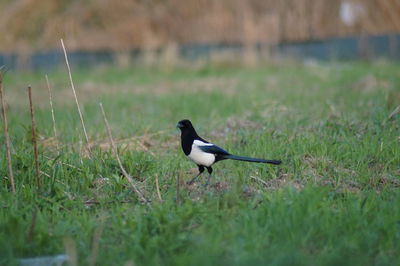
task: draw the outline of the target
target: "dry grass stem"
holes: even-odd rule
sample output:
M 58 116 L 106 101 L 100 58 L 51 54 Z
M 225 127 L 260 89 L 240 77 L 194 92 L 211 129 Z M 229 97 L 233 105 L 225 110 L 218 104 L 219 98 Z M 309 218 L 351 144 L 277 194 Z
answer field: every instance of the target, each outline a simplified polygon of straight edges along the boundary
M 49 178 L 51 178 L 51 176 L 45 172 L 41 171 L 40 170 L 40 174 L 45 176 Z
M 395 110 L 389 115 L 388 120 L 391 120 L 396 114 L 400 113 L 400 104 L 399 107 L 398 105 L 396 109 L 395 107 Z
M 269 187 L 269 184 L 263 180 L 255 176 L 251 176 L 249 177 L 263 184 L 264 186 Z
M 61 164 L 77 170 L 80 171 L 82 171 L 82 169 L 73 165 L 63 162 L 61 162 Z M 49 160 L 55 161 L 54 160 L 54 158 L 49 157 L 45 155 L 43 155 L 43 157 Z
M 155 178 L 156 185 L 157 195 L 160 202 L 163 202 L 160 191 L 158 176 L 157 174 Z
M 111 129 L 108 123 L 102 103 L 99 103 L 100 108 L 103 116 L 104 121 L 107 131 L 111 145 L 113 151 L 115 155 L 120 168 L 123 174 L 127 179 L 130 184 L 141 201 L 146 203 L 149 204 L 149 203 L 146 199 L 142 193 L 136 186 L 131 176 L 128 174 L 123 166 L 119 156 L 118 153 L 117 149 L 112 136 Z
M 84 133 L 87 145 L 87 148 L 89 152 L 89 156 L 90 158 L 91 150 L 89 140 L 86 129 L 82 114 L 78 100 L 76 93 L 76 92 L 73 81 L 70 67 L 66 50 L 63 40 L 64 39 L 61 39 L 61 43 L 63 50 L 67 67 L 70 81 L 72 90 L 73 92 L 77 108 L 80 118 Z
M 36 132 L 36 124 L 34 116 L 34 111 L 32 97 L 32 91 L 31 86 L 28 86 L 28 94 L 30 109 L 31 120 L 32 126 L 32 130 L 31 128 L 32 134 L 32 140 L 34 152 L 35 166 L 35 171 L 36 183 L 39 190 L 41 188 L 40 177 L 39 163 L 38 156 L 38 150 Z
M 16 191 L 14 179 L 12 165 L 11 153 L 10 148 L 10 141 L 9 137 L 8 126 L 5 103 L 2 84 L 3 84 L 3 74 L 0 69 L 0 92 L 1 108 L 3 120 L 4 136 L 5 145 L 6 149 L 7 164 L 8 168 L 9 177 L 11 185 L 12 193 L 16 195 Z
M 47 74 L 46 73 L 45 77 L 48 90 L 49 95 L 49 99 L 51 110 L 52 119 L 53 125 L 53 131 L 55 139 L 57 140 L 57 135 L 56 125 L 54 111 L 52 97 L 52 93 L 50 85 Z M 59 154 L 59 146 L 57 141 L 56 142 L 56 147 Z

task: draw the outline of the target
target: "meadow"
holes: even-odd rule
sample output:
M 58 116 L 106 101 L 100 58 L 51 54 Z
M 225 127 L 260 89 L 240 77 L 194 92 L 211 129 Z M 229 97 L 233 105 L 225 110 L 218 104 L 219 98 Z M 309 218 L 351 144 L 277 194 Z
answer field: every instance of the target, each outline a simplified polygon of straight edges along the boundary
M 62 68 L 48 72 L 7 72 L 3 84 L 6 98 L 16 190 L 15 196 L 10 191 L 4 145 L 1 146 L 0 169 L 0 265 L 18 265 L 18 258 L 63 254 L 68 254 L 72 265 L 381 265 L 400 265 L 400 117 L 387 118 L 400 102 L 400 65 L 395 63 L 324 63 L 307 65 L 291 62 L 248 68 L 236 66 L 212 66 L 169 69 L 161 68 L 127 68 L 99 67 L 95 69 L 72 69 L 73 76 L 92 151 L 88 151 L 66 71 Z M 225 160 L 215 164 L 211 187 L 202 187 L 206 174 L 195 185 L 189 186 L 185 183 L 197 172 L 195 165 L 186 159 L 180 147 L 179 131 L 174 126 L 183 118 L 191 119 L 201 136 L 239 155 L 282 160 L 282 165 L 274 166 Z M 28 101 L 26 87 L 32 85 L 38 136 L 41 189 L 36 186 Z M 141 202 L 120 169 L 111 148 L 98 102 L 103 104 L 122 163 L 150 204 Z M 55 121 L 58 136 L 54 137 L 45 73 L 48 75 L 53 93 Z

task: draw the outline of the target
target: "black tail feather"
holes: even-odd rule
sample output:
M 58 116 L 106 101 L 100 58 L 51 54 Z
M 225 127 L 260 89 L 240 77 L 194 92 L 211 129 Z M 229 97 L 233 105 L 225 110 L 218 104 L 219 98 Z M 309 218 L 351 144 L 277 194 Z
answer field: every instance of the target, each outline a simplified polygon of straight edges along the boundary
M 271 164 L 278 165 L 282 163 L 280 160 L 267 160 L 255 158 L 246 157 L 233 155 L 226 155 L 225 154 L 224 159 L 231 159 L 235 160 L 251 162 L 262 163 L 267 163 Z

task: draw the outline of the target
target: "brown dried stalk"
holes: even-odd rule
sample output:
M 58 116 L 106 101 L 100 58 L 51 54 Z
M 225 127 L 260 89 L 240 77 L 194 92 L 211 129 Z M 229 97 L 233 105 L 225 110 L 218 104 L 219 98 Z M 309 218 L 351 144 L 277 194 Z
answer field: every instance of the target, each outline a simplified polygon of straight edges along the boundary
M 156 188 L 158 197 L 160 202 L 163 202 L 160 191 L 158 176 L 157 174 L 155 180 L 156 184 Z
M 400 113 L 400 105 L 398 106 L 394 109 L 394 110 L 389 116 L 387 120 L 391 120 L 393 117 L 399 113 Z
M 251 176 L 249 177 L 259 182 L 265 186 L 265 187 L 269 187 L 269 184 L 263 180 L 255 176 Z
M 0 89 L 1 107 L 2 115 L 3 119 L 4 137 L 5 144 L 8 169 L 9 177 L 11 185 L 12 193 L 16 195 L 16 192 L 13 173 L 10 146 L 10 142 L 8 129 L 8 125 L 6 113 L 5 108 L 5 103 L 3 93 L 3 89 L 2 85 L 3 81 L 3 75 L 0 69 Z
M 35 166 L 35 174 L 37 187 L 40 189 L 41 188 L 40 177 L 39 163 L 38 156 L 38 149 L 36 135 L 36 124 L 34 116 L 34 111 L 32 97 L 31 86 L 28 86 L 28 95 L 30 108 L 30 112 L 32 125 L 32 140 L 34 152 Z
M 91 150 L 89 140 L 86 129 L 82 114 L 78 100 L 76 93 L 75 87 L 73 81 L 70 67 L 66 50 L 63 40 L 64 39 L 61 39 L 61 43 L 63 50 L 66 63 L 68 71 L 70 81 L 72 90 L 73 92 L 77 108 L 80 118 L 84 133 L 87 145 L 87 148 L 89 152 L 89 158 L 91 154 Z
M 108 123 L 108 121 L 106 117 L 105 112 L 103 108 L 102 103 L 99 103 L 100 108 L 103 116 L 104 121 L 107 131 L 110 143 L 113 151 L 115 155 L 120 168 L 124 176 L 125 176 L 135 192 L 138 196 L 141 201 L 146 203 L 149 204 L 148 200 L 146 199 L 142 193 L 136 186 L 131 176 L 128 174 L 123 166 L 119 156 L 118 153 L 117 149 L 112 136 L 111 129 Z

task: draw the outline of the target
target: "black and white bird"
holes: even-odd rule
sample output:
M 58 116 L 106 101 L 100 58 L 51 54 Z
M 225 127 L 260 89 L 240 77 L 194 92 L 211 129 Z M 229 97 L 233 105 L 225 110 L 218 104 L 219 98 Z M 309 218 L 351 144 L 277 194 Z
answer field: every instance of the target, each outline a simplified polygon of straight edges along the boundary
M 181 144 L 184 154 L 198 166 L 199 172 L 193 179 L 188 182 L 188 184 L 192 184 L 196 179 L 199 176 L 203 173 L 206 167 L 209 174 L 206 185 L 208 185 L 213 170 L 211 166 L 215 163 L 222 160 L 229 159 L 251 162 L 262 163 L 267 163 L 277 165 L 281 164 L 281 160 L 267 160 L 233 155 L 221 148 L 201 138 L 197 133 L 192 124 L 189 120 L 182 120 L 178 122 L 177 126 L 181 131 Z

